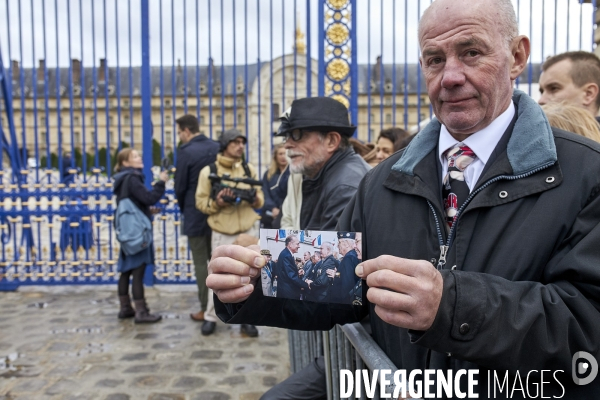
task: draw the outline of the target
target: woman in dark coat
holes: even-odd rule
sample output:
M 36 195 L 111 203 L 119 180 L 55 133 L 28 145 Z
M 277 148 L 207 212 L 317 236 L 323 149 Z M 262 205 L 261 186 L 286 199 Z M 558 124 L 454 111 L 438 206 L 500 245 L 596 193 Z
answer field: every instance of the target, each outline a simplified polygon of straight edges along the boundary
M 286 151 L 282 144 L 274 146 L 272 160 L 268 170 L 265 173 L 263 177 L 263 190 L 265 201 L 262 211 L 262 216 L 261 220 L 263 228 L 267 229 L 272 228 L 279 228 L 281 219 L 281 208 L 284 200 L 287 194 L 287 184 L 290 172 L 288 166 L 288 161 L 286 157 Z
M 122 249 L 119 253 L 118 266 L 117 270 L 121 273 L 118 285 L 118 291 L 121 308 L 118 317 L 123 318 L 135 317 L 135 323 L 150 323 L 159 321 L 162 316 L 150 314 L 146 304 L 144 295 L 143 278 L 146 265 L 154 263 L 154 253 L 153 246 L 150 246 L 140 252 L 132 255 L 125 255 Z M 122 199 L 129 198 L 150 220 L 152 213 L 151 206 L 157 203 L 164 194 L 165 190 L 165 183 L 168 178 L 167 171 L 161 172 L 159 181 L 154 184 L 153 190 L 148 190 L 144 184 L 144 175 L 142 171 L 143 165 L 141 157 L 137 151 L 130 148 L 126 148 L 120 151 L 117 156 L 114 179 L 113 191 L 116 196 L 117 206 Z M 130 277 L 132 277 L 132 291 L 135 307 L 135 311 L 131 304 L 131 300 L 129 296 L 129 285 Z

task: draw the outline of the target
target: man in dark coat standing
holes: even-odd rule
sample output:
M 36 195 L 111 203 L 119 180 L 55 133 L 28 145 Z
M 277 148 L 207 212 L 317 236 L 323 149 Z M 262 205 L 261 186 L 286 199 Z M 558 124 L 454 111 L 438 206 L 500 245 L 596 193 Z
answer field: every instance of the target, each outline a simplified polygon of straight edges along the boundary
M 596 360 L 600 360 L 600 252 L 597 247 L 600 240 L 600 145 L 579 135 L 551 128 L 542 110 L 527 94 L 513 88 L 516 80 L 528 65 L 530 45 L 528 37 L 519 35 L 516 13 L 510 0 L 436 0 L 424 13 L 419 26 L 422 71 L 436 118 L 420 131 L 408 147 L 385 160 L 367 175 L 339 220 L 340 230 L 363 232 L 362 263 L 355 268 L 367 296 L 362 308 L 341 305 L 334 310 L 317 304 L 283 304 L 269 309 L 268 318 L 264 318 L 262 293 L 254 289 L 253 282 L 230 289 L 236 270 L 253 277 L 257 252 L 246 248 L 220 248 L 212 258 L 208 284 L 225 303 L 242 303 L 233 305 L 216 305 L 218 315 L 229 323 L 258 323 L 295 329 L 329 329 L 333 324 L 354 322 L 368 312 L 374 339 L 399 370 L 406 370 L 406 375 L 426 369 L 440 371 L 479 371 L 475 389 L 481 398 L 531 398 L 538 388 L 547 397 L 596 400 L 600 391 Z M 514 390 L 489 393 L 497 377 L 505 379 Z M 470 163 L 461 170 L 455 166 L 458 152 Z M 463 393 L 445 393 L 446 398 L 464 397 L 464 384 L 458 383 Z M 244 271 L 239 265 L 240 259 L 249 266 Z M 463 202 L 458 209 L 452 195 Z M 579 376 L 591 365 L 589 376 Z M 449 195 L 441 197 L 449 185 Z M 408 396 L 424 398 L 423 393 Z
M 314 280 L 311 286 L 311 291 L 307 300 L 318 302 L 330 302 L 330 293 L 333 281 L 333 277 L 339 266 L 339 261 L 333 257 L 333 247 L 332 243 L 326 242 L 322 244 L 320 249 L 322 257 L 322 261 L 317 264 L 314 269 Z
M 201 311 L 189 315 L 194 321 L 203 321 L 208 301 L 208 290 L 206 286 L 207 266 L 211 251 L 211 230 L 207 223 L 207 216 L 195 208 L 195 194 L 201 169 L 215 161 L 220 145 L 199 132 L 198 118 L 188 114 L 176 119 L 179 137 L 182 143 L 177 152 L 177 158 L 175 180 L 175 193 L 181 213 L 182 233 L 187 236 L 194 264 Z
M 310 289 L 311 280 L 303 281 L 298 272 L 298 268 L 295 262 L 294 254 L 298 251 L 300 245 L 298 237 L 294 235 L 289 235 L 285 240 L 285 247 L 279 255 L 276 269 L 278 273 L 278 287 L 277 292 L 279 297 L 294 299 L 300 299 L 301 295 L 306 295 Z
M 360 278 L 355 275 L 355 268 L 359 262 L 355 248 L 356 244 L 355 240 L 356 234 L 353 232 L 338 232 L 337 235 L 339 243 L 338 245 L 340 253 L 343 257 L 338 268 L 334 278 L 331 290 L 331 302 L 347 304 L 351 304 L 353 297 L 352 292 L 355 285 Z

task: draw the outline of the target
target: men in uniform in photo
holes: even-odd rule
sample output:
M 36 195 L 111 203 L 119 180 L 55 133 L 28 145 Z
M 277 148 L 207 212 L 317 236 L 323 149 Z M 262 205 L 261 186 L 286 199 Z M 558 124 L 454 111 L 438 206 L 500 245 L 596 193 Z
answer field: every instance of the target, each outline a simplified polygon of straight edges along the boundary
M 321 245 L 320 249 L 322 260 L 314 269 L 314 280 L 311 286 L 311 291 L 308 296 L 307 300 L 318 302 L 330 302 L 331 291 L 334 277 L 339 266 L 339 261 L 333 256 L 333 244 L 329 242 L 325 242 Z
M 272 288 L 274 278 L 273 273 L 273 265 L 272 256 L 269 250 L 261 250 L 261 255 L 265 256 L 266 264 L 261 270 L 261 283 L 264 295 L 268 297 L 273 297 L 273 286 Z
M 355 268 L 359 262 L 355 248 L 356 244 L 355 240 L 356 234 L 353 232 L 337 232 L 339 253 L 343 257 L 335 274 L 331 290 L 330 301 L 338 303 L 351 304 L 353 297 L 352 293 L 355 285 L 360 280 L 355 273 Z

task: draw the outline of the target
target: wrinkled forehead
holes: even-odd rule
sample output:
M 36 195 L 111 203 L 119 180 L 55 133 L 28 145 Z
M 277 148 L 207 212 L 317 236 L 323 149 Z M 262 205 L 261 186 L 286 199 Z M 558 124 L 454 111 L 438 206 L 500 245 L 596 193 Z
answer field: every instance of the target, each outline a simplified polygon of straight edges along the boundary
M 497 14 L 494 9 L 494 4 L 486 0 L 479 1 L 447 0 L 437 0 L 425 11 L 419 23 L 418 35 L 420 48 L 422 49 L 425 40 L 435 38 L 450 39 L 466 29 L 478 29 L 490 33 L 493 29 L 499 34 L 499 25 L 493 15 Z

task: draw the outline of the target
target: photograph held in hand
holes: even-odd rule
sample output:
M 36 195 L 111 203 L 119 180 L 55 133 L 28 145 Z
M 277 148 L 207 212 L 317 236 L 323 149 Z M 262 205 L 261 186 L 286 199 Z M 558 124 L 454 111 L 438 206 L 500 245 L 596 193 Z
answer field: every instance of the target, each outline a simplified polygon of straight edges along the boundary
M 261 283 L 264 296 L 324 303 L 335 303 L 357 305 L 362 305 L 362 280 L 355 274 L 355 269 L 361 260 L 361 233 L 342 231 L 319 231 L 275 229 L 261 229 L 260 234 L 261 253 L 267 262 L 261 271 Z

